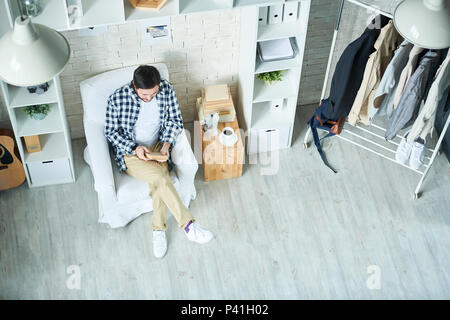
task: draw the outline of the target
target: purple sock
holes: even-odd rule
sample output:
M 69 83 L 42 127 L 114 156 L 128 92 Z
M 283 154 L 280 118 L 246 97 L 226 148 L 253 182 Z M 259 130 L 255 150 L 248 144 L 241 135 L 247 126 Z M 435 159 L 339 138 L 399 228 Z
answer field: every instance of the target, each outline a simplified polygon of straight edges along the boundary
M 194 221 L 191 220 L 186 226 L 184 229 L 187 234 L 189 231 L 189 227 L 192 223 Z

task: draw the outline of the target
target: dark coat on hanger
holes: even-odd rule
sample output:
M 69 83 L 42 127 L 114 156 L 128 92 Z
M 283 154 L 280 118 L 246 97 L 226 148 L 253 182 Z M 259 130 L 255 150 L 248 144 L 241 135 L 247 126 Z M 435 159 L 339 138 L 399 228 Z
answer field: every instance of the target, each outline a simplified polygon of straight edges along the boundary
M 382 15 L 378 15 L 365 30 L 361 36 L 348 45 L 342 54 L 336 66 L 331 85 L 329 98 L 334 114 L 333 119 L 337 119 L 348 116 L 356 96 L 361 84 L 368 59 L 371 53 L 375 51 L 374 45 L 380 33 L 380 30 L 389 22 L 389 18 Z

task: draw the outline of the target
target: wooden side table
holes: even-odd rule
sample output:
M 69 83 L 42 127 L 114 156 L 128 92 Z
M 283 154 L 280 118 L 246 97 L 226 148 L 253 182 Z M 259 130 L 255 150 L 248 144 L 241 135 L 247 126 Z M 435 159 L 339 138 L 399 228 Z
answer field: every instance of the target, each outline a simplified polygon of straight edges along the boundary
M 194 107 L 195 117 L 196 118 L 194 129 L 198 131 L 196 135 L 200 141 L 196 141 L 201 148 L 202 161 L 204 170 L 204 181 L 210 181 L 217 180 L 240 177 L 242 175 L 242 171 L 244 160 L 244 148 L 241 135 L 236 115 L 234 122 L 218 122 L 218 134 L 208 139 L 199 122 L 198 113 L 195 105 Z M 232 146 L 224 146 L 219 139 L 219 135 L 224 127 L 229 127 L 233 128 L 237 135 L 238 139 L 236 143 Z

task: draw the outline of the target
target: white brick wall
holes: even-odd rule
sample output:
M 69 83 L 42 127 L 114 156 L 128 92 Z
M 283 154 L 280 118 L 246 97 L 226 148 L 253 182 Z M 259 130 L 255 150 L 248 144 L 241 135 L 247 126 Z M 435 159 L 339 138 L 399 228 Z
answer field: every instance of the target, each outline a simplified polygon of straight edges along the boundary
M 169 45 L 156 45 L 151 47 L 141 45 L 141 28 L 139 22 L 108 26 L 108 32 L 102 35 L 83 37 L 78 36 L 76 31 L 64 32 L 72 48 L 72 56 L 67 67 L 61 76 L 63 92 L 67 115 L 73 138 L 84 137 L 81 98 L 79 90 L 79 82 L 96 74 L 121 67 L 143 63 L 163 62 L 167 64 L 170 74 L 170 79 L 175 88 L 185 122 L 194 121 L 193 106 L 202 86 L 219 83 L 231 84 L 232 94 L 236 98 L 239 51 L 239 35 L 241 11 L 237 9 L 176 16 L 171 18 L 173 43 Z M 299 104 L 306 104 L 318 101 L 326 65 L 337 9 L 338 1 L 330 0 L 312 0 L 302 79 L 299 96 Z M 7 113 L 1 100 L 0 105 L 0 125 L 9 122 Z
M 108 30 L 106 34 L 96 36 L 84 37 L 77 36 L 77 31 L 64 32 L 72 49 L 72 57 L 67 67 L 61 76 L 64 99 L 66 104 L 66 110 L 73 138 L 84 136 L 82 122 L 82 109 L 79 82 L 96 74 L 121 67 L 146 63 L 162 62 L 167 65 L 170 73 L 170 80 L 174 86 L 185 122 L 194 120 L 193 106 L 202 87 L 207 84 L 225 82 L 231 85 L 233 94 L 236 95 L 236 89 L 238 66 L 240 10 L 213 12 L 176 16 L 171 18 L 173 44 L 149 46 L 141 44 L 141 26 L 139 22 L 108 26 Z

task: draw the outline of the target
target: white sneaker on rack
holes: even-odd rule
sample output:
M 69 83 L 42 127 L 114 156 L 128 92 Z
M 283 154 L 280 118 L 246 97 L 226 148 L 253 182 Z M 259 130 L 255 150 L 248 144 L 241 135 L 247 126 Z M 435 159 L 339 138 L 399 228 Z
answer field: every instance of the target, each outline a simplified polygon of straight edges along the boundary
M 153 230 L 153 252 L 155 257 L 158 258 L 162 258 L 165 254 L 167 250 L 167 241 L 165 233 L 165 231 L 161 230 Z
M 197 223 L 195 222 L 191 222 L 184 230 L 185 234 L 190 241 L 193 241 L 202 244 L 209 242 L 214 236 L 213 233 L 205 229 Z
M 396 161 L 405 165 L 410 157 L 413 145 L 412 143 L 408 143 L 406 138 L 409 133 L 409 130 L 402 138 L 400 143 L 397 149 L 395 156 Z
M 424 139 L 418 138 L 413 144 L 411 155 L 409 161 L 409 166 L 412 168 L 417 170 L 421 166 L 423 165 L 423 162 L 425 154 L 425 147 L 426 141 L 422 140 Z

